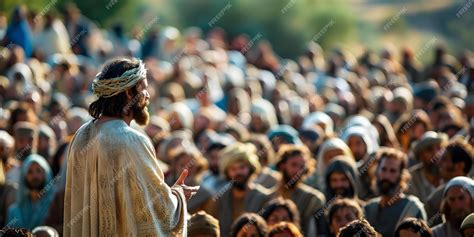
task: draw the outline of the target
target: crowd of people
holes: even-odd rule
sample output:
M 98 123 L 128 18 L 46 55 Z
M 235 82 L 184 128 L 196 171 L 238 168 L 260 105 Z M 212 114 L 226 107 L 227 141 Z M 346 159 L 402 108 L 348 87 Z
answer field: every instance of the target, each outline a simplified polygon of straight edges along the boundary
M 109 29 L 102 29 L 81 14 L 77 7 L 69 5 L 59 14 L 27 11 L 25 7 L 17 7 L 10 17 L 0 14 L 0 218 L 3 236 L 28 236 L 32 233 L 59 236 L 72 230 L 83 214 L 75 216 L 65 223 L 64 206 L 67 172 L 78 172 L 80 165 L 68 168 L 68 149 L 77 130 L 84 124 L 97 116 L 89 105 L 95 100 L 92 85 L 102 64 L 115 57 L 141 58 L 146 66 L 149 118 L 132 122 L 132 127 L 147 137 L 154 149 L 141 151 L 153 153 L 164 174 L 164 181 L 171 187 L 185 168 L 189 173 L 184 183 L 201 188 L 187 203 L 187 236 L 426 236 L 445 237 L 472 236 L 474 232 L 474 165 L 474 56 L 468 48 L 455 57 L 439 44 L 425 53 L 409 48 L 398 50 L 390 45 L 377 52 L 368 50 L 360 56 L 342 48 L 324 51 L 316 42 L 309 42 L 305 51 L 296 60 L 280 58 L 265 39 L 255 42 L 246 34 L 229 37 L 224 29 L 214 28 L 205 34 L 195 26 L 182 31 L 170 26 L 125 32 L 120 23 Z M 109 155 L 121 150 L 113 144 L 103 148 Z M 434 58 L 424 65 L 419 62 L 423 58 Z M 113 183 L 123 177 L 109 177 Z M 88 151 L 80 153 L 86 161 Z M 89 205 L 81 213 L 91 212 Z

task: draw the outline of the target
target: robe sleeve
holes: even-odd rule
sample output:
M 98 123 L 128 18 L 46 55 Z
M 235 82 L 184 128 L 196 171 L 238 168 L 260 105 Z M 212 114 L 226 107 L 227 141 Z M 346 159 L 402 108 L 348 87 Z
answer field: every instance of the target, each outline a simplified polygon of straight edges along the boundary
M 129 191 L 132 191 L 135 196 L 132 200 L 142 200 L 132 205 L 135 205 L 135 211 L 138 211 L 136 218 L 140 221 L 151 224 L 148 228 L 159 228 L 165 233 L 172 232 L 186 237 L 186 219 L 187 211 L 186 201 L 182 187 L 178 186 L 170 187 L 165 183 L 163 173 L 158 164 L 153 146 L 147 137 L 143 136 L 135 139 L 127 146 L 130 168 L 128 173 L 129 177 Z M 147 227 L 145 226 L 145 233 Z

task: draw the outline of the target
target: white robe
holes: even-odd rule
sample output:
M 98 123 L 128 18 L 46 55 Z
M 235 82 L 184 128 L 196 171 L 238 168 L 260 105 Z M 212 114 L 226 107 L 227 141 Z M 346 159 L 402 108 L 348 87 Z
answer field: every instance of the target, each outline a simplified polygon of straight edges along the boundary
M 103 123 L 99 123 L 91 121 L 82 126 L 77 132 L 71 143 L 68 153 L 67 176 L 65 195 L 64 216 L 64 236 L 186 236 L 186 201 L 182 188 L 175 186 L 171 188 L 164 182 L 163 172 L 159 167 L 151 141 L 142 134 L 130 127 L 122 120 L 112 120 Z

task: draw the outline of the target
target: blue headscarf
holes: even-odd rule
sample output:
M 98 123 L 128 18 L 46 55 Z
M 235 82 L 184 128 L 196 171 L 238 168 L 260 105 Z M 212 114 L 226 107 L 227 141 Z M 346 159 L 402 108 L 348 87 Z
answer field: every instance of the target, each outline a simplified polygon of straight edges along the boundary
M 8 212 L 7 222 L 9 226 L 26 228 L 31 230 L 34 228 L 43 224 L 46 217 L 47 217 L 48 211 L 54 197 L 55 191 L 55 187 L 53 183 L 52 172 L 46 160 L 41 156 L 36 154 L 32 154 L 25 159 L 21 167 L 21 172 L 18 191 L 15 203 L 14 203 L 9 207 Z M 26 184 L 26 178 L 28 171 L 33 164 L 34 163 L 38 164 L 45 172 L 45 187 L 39 192 L 40 198 L 33 203 L 30 196 L 30 191 Z
M 32 53 L 33 49 L 32 42 L 31 32 L 25 17 L 22 12 L 20 7 L 18 7 L 14 10 L 12 20 L 8 27 L 6 31 L 5 37 L 8 39 L 7 44 L 8 45 L 12 44 L 17 45 L 23 48 L 26 57 L 30 57 Z

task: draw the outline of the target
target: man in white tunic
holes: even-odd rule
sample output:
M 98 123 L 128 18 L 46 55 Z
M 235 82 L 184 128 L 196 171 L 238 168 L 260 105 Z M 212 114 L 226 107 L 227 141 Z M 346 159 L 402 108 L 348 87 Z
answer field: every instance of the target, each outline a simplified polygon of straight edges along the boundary
M 186 236 L 186 200 L 196 193 L 199 187 L 190 187 L 183 184 L 188 172 L 184 170 L 180 177 L 171 188 L 165 184 L 162 170 L 159 168 L 152 143 L 147 137 L 130 127 L 130 122 L 134 120 L 141 125 L 146 125 L 149 117 L 147 110 L 149 95 L 147 91 L 146 70 L 142 62 L 134 59 L 117 59 L 107 63 L 94 80 L 92 88 L 98 99 L 90 105 L 89 112 L 94 119 L 82 126 L 77 132 L 71 143 L 68 153 L 67 174 L 64 209 L 64 236 Z

